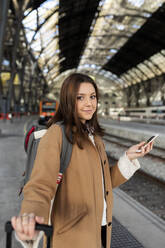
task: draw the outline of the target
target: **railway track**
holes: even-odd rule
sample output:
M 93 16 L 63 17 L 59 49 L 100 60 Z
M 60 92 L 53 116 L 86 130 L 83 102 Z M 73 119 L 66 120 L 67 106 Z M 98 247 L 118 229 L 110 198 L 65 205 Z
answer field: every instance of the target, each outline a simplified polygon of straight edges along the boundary
M 129 181 L 119 187 L 122 190 L 146 207 L 148 209 L 158 216 L 164 220 L 165 220 L 165 203 L 164 205 L 165 199 L 165 194 L 164 196 L 165 188 L 165 184 L 164 184 L 156 179 L 154 181 L 154 178 L 141 171 L 137 171 L 134 175 Z
M 155 177 L 152 175 L 142 170 L 138 170 L 131 179 L 127 181 L 127 182 L 120 186 L 120 189 L 124 191 L 125 192 L 144 206 L 158 216 L 164 220 L 165 220 L 165 187 L 165 181 L 161 180 L 157 177 Z M 114 144 L 124 148 L 125 149 L 136 143 L 130 140 L 120 139 L 120 138 L 109 135 L 106 134 L 104 138 L 104 140 L 105 140 L 111 144 Z M 163 153 L 163 149 L 156 149 L 155 148 L 152 150 L 152 154 L 148 155 L 154 162 L 159 160 L 162 162 L 163 160 L 165 165 L 165 157 Z M 108 156 L 110 164 L 114 164 L 118 160 L 112 156 Z M 159 151 L 160 154 L 156 155 L 155 156 L 156 150 L 160 150 Z M 153 152 L 154 149 L 154 153 Z

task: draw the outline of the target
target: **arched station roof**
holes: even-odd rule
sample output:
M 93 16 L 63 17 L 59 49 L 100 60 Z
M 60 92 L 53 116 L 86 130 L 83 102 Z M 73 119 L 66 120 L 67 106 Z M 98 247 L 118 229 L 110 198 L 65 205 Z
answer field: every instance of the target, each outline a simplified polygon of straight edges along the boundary
M 16 29 L 17 23 L 21 18 L 21 26 L 19 48 L 16 58 L 16 70 L 20 69 L 19 66 L 25 56 L 29 58 L 25 70 L 25 74 L 29 74 L 31 67 L 37 68 L 38 74 L 43 78 L 42 83 L 45 87 L 52 88 L 54 83 L 59 75 L 67 70 L 77 70 L 105 77 L 106 81 L 120 87 L 126 87 L 132 84 L 140 83 L 147 79 L 155 77 L 165 73 L 165 35 L 164 31 L 165 9 L 165 0 L 83 0 L 73 1 L 59 0 L 11 0 L 9 6 L 7 36 L 6 34 L 4 53 L 4 61 L 10 60 L 12 52 L 14 41 L 13 35 Z M 1 68 L 11 67 L 4 62 Z M 109 86 L 105 85 L 105 92 Z M 31 62 L 33 60 L 33 67 Z

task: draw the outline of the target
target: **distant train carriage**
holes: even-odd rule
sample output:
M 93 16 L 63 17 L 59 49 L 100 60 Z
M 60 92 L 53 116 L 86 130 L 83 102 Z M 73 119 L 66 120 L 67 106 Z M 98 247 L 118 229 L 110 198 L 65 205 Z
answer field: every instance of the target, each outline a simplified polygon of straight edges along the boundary
M 48 120 L 53 117 L 56 112 L 57 112 L 58 106 L 58 101 L 54 100 L 46 99 L 40 101 L 39 110 L 39 124 L 41 125 L 45 125 Z
M 150 118 L 152 119 L 157 118 L 164 119 L 165 117 L 165 106 L 150 106 L 152 107 L 147 107 L 131 108 L 125 108 L 125 115 L 131 117 L 141 118 L 145 119 Z
M 150 106 L 152 107 L 148 107 L 128 108 L 111 108 L 109 112 L 110 112 L 110 116 L 115 119 L 119 117 L 117 116 L 126 117 L 136 118 L 145 119 L 152 119 L 156 118 L 161 119 L 165 119 L 165 106 Z

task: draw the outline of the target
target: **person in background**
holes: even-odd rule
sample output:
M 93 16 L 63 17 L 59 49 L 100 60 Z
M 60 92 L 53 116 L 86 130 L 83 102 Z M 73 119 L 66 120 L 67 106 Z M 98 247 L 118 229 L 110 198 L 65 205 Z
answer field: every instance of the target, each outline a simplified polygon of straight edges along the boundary
M 37 247 L 39 240 L 42 236 L 42 232 L 35 231 L 35 223 L 48 224 L 51 201 L 55 195 L 51 215 L 51 219 L 53 227 L 52 247 L 73 248 L 101 248 L 101 244 L 104 248 L 109 248 L 111 241 L 113 197 L 112 189 L 127 181 L 140 167 L 137 158 L 142 157 L 152 150 L 153 142 L 145 148 L 143 146 L 145 142 L 142 142 L 129 148 L 120 158 L 116 165 L 110 167 L 102 138 L 104 134 L 104 131 L 99 124 L 97 116 L 97 106 L 99 97 L 97 86 L 93 79 L 87 75 L 75 73 L 68 76 L 64 81 L 61 90 L 59 107 L 57 113 L 49 123 L 48 130 L 41 140 L 39 146 L 31 177 L 24 189 L 24 198 L 21 205 L 21 210 L 19 216 L 13 216 L 11 221 L 16 234 L 17 240 L 25 247 Z M 62 139 L 62 132 L 60 127 L 55 123 L 59 121 L 63 121 L 66 128 L 66 135 L 68 139 L 73 145 L 72 156 L 68 167 L 63 177 L 61 184 L 56 191 L 56 179 L 58 175 L 60 166 L 60 155 Z M 70 140 L 70 131 L 72 134 L 72 140 Z M 135 152 L 141 148 L 141 152 Z

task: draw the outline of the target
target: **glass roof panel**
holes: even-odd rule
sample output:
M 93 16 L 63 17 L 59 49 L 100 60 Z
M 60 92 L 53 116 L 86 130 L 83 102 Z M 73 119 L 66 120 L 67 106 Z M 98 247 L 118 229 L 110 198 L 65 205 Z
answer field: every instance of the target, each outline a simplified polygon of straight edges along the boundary
M 99 10 L 100 10 L 98 17 L 95 23 L 91 28 L 91 35 L 88 41 L 84 52 L 81 58 L 79 65 L 80 67 L 85 64 L 98 64 L 101 66 L 105 65 L 118 51 L 137 30 L 141 28 L 141 27 L 151 15 L 154 12 L 165 2 L 165 0 L 158 0 L 154 1 L 150 0 L 113 0 L 106 0 L 103 2 L 101 2 Z M 139 75 L 139 78 L 134 80 L 139 82 L 141 77 L 143 81 L 150 77 L 151 78 L 160 73 L 159 69 L 149 63 L 145 65 L 140 65 L 136 72 L 136 73 L 132 71 L 130 75 L 137 77 L 136 74 Z
M 133 83 L 136 83 L 141 81 L 141 80 L 137 75 L 135 71 L 131 70 L 128 71 L 128 72 L 132 77 Z
M 143 63 L 139 64 L 139 65 L 148 77 L 149 78 L 151 78 L 155 76 L 155 75 L 151 69 L 150 70 L 150 66 L 149 68 L 146 64 Z
M 150 60 L 146 60 L 145 62 L 151 69 L 152 67 L 152 71 L 153 71 L 155 75 L 161 75 L 162 73 L 162 72 L 161 68 L 157 65 L 156 66 L 156 62 L 155 64 L 153 60 L 152 63 Z
M 43 70 L 45 74 L 46 71 L 46 66 L 48 65 L 47 61 L 53 56 L 57 57 L 57 62 L 58 60 L 59 53 L 55 53 L 55 52 L 58 48 L 58 13 L 59 1 L 57 0 L 47 0 L 36 10 L 31 11 L 28 15 L 28 9 L 26 12 L 26 16 L 23 21 L 23 25 L 24 25 L 28 42 L 31 43 L 31 48 L 34 55 L 38 60 L 39 65 Z
M 161 53 L 156 54 L 151 57 L 151 61 L 153 61 L 153 63 L 159 67 L 162 72 L 165 72 L 165 56 L 163 51 L 162 49 Z

